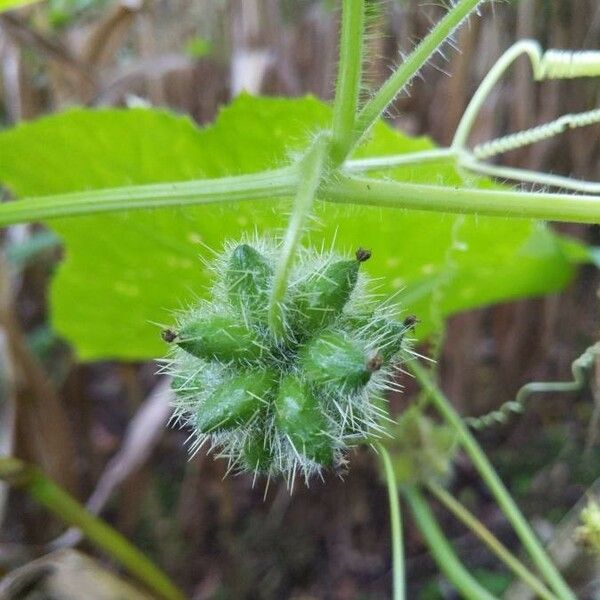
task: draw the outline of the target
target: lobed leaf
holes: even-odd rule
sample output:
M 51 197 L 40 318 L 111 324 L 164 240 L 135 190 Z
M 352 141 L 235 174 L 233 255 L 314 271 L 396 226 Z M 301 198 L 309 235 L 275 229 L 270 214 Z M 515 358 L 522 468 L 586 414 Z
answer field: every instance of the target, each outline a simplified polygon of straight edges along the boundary
M 256 172 L 290 162 L 316 132 L 331 123 L 331 108 L 312 97 L 298 99 L 258 98 L 242 95 L 221 111 L 215 123 L 199 130 L 189 119 L 159 110 L 72 110 L 0 132 L 0 179 L 16 196 L 33 196 L 129 185 L 187 180 Z M 172 322 L 171 312 L 193 302 L 211 282 L 199 256 L 207 256 L 211 248 L 220 249 L 225 238 L 237 238 L 244 232 L 278 232 L 285 226 L 290 200 L 279 200 L 129 212 L 53 220 L 49 225 L 64 241 L 66 255 L 51 285 L 51 314 L 54 327 L 72 343 L 83 361 L 110 358 L 140 360 L 162 355 L 165 349 L 156 324 Z M 502 300 L 542 294 L 561 289 L 570 280 L 576 263 L 587 256 L 585 250 L 553 233 L 545 224 L 522 220 L 457 216 L 401 210 L 316 203 L 317 219 L 305 241 L 334 247 L 348 254 L 359 246 L 372 249 L 373 257 L 363 268 L 380 280 L 380 293 L 398 292 L 397 300 L 422 320 L 417 333 L 424 336 L 439 326 L 444 315 Z M 410 138 L 379 122 L 368 141 L 354 156 L 366 156 L 418 151 L 434 146 L 427 138 Z M 457 184 L 462 181 L 451 162 L 396 168 L 385 175 L 405 181 Z M 489 182 L 478 180 L 471 185 L 490 186 Z

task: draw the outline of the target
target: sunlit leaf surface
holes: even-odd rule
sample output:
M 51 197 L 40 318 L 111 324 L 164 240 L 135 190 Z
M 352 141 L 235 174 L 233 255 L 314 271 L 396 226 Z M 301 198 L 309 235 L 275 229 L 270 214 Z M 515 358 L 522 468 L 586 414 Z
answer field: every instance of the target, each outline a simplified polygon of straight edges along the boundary
M 0 0 L 0 12 L 2 12 L 13 9 L 30 4 L 41 0 Z
M 186 118 L 156 110 L 73 110 L 0 133 L 0 179 L 17 197 L 255 172 L 287 163 L 330 118 L 330 107 L 313 98 L 273 99 L 242 96 L 222 111 L 214 125 L 200 130 Z M 163 209 L 62 219 L 49 224 L 64 240 L 65 257 L 53 281 L 51 295 L 52 317 L 54 327 L 72 343 L 83 360 L 111 358 L 145 359 L 165 354 L 157 324 L 172 322 L 171 313 L 204 294 L 209 281 L 199 256 L 210 256 L 210 248 L 220 248 L 224 239 L 254 231 L 276 233 L 284 227 L 290 204 L 288 199 L 193 208 Z M 350 251 L 360 245 L 373 249 L 373 258 L 364 266 L 377 279 L 380 292 L 397 294 L 396 299 L 421 318 L 420 335 L 430 332 L 446 314 L 501 300 L 540 294 L 562 288 L 572 275 L 574 264 L 561 239 L 540 223 L 499 218 L 469 217 L 317 203 L 317 219 L 306 241 Z M 363 156 L 414 151 L 431 147 L 429 140 L 409 138 L 381 123 L 358 155 Z M 406 181 L 453 184 L 461 181 L 450 163 L 398 169 L 385 175 Z

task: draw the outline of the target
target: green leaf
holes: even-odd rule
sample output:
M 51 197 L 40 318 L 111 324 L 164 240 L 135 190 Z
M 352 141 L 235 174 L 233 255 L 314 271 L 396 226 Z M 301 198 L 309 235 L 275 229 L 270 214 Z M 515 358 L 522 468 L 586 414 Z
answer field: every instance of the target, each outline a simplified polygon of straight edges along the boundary
M 3 12 L 9 10 L 18 8 L 22 6 L 36 2 L 40 0 L 0 0 L 0 12 Z
M 214 125 L 198 130 L 188 119 L 157 110 L 73 110 L 0 133 L 0 178 L 18 197 L 256 172 L 288 163 L 331 118 L 331 108 L 314 98 L 292 99 L 256 98 L 244 95 L 222 111 Z M 210 248 L 219 250 L 225 238 L 238 238 L 242 232 L 278 232 L 285 226 L 289 199 L 130 212 L 53 220 L 51 226 L 65 242 L 65 258 L 53 282 L 51 296 L 53 325 L 74 345 L 81 359 L 145 359 L 165 354 L 157 324 L 171 324 L 172 313 L 204 293 L 210 281 L 199 257 L 210 257 Z M 383 293 L 399 292 L 398 299 L 421 318 L 420 336 L 432 331 L 446 314 L 493 302 L 554 291 L 564 286 L 572 276 L 577 253 L 542 224 L 505 218 L 480 218 L 365 207 L 347 207 L 318 201 L 316 208 L 318 219 L 306 241 L 330 244 L 334 238 L 336 247 L 348 253 L 360 246 L 371 248 L 374 256 L 364 267 L 378 279 Z M 415 151 L 433 146 L 426 138 L 411 139 L 380 123 L 357 156 Z M 454 184 L 461 180 L 450 163 L 393 169 L 389 176 L 408 181 Z

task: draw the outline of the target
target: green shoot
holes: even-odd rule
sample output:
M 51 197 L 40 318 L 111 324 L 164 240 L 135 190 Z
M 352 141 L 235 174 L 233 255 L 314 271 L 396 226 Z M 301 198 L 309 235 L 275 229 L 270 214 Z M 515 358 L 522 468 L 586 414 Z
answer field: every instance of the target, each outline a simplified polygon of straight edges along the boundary
M 441 486 L 431 481 L 427 487 L 441 503 L 457 518 L 485 543 L 496 556 L 501 560 L 526 584 L 543 600 L 556 600 L 556 596 L 549 591 L 543 583 L 524 566 L 522 562 L 518 559 L 471 513 Z
M 365 9 L 364 0 L 344 0 L 343 5 L 341 38 L 340 43 L 340 52 L 332 126 L 332 137 L 331 158 L 334 166 L 339 165 L 344 159 L 351 144 L 357 111 L 361 84 L 362 58 Z
M 513 526 L 517 534 L 531 558 L 554 591 L 560 600 L 575 600 L 575 597 L 537 539 L 534 533 L 490 463 L 487 457 L 467 428 L 465 424 L 441 391 L 435 384 L 427 370 L 415 361 L 408 366 L 422 387 L 429 395 L 432 403 L 448 423 L 455 428 L 460 443 L 473 462 L 479 473 L 494 496 L 499 506 L 503 511 Z
M 383 445 L 377 443 L 376 448 L 383 466 L 386 479 L 389 500 L 392 544 L 393 576 L 393 600 L 404 600 L 405 596 L 405 579 L 404 556 L 402 540 L 402 525 L 397 485 L 389 453 Z
M 433 28 L 382 86 L 372 99 L 365 106 L 360 113 L 357 121 L 353 141 L 353 147 L 357 145 L 361 139 L 386 110 L 397 95 L 408 84 L 431 57 L 447 40 L 455 30 L 470 14 L 480 4 L 481 0 L 459 0 Z
M 413 517 L 425 539 L 431 553 L 442 571 L 458 590 L 463 598 L 470 600 L 498 600 L 475 580 L 456 555 L 446 537 L 441 530 L 426 502 L 416 487 L 407 486 L 402 488 L 403 495 L 411 509 Z

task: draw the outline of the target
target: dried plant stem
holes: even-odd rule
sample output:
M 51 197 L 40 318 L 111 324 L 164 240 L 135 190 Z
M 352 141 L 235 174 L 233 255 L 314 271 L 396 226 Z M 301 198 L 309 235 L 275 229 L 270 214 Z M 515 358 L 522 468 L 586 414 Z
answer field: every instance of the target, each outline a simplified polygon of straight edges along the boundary
M 90 513 L 71 496 L 55 483 L 44 475 L 35 467 L 13 458 L 0 458 L 0 478 L 12 485 L 24 489 L 37 501 L 66 522 L 81 529 L 89 540 L 108 553 L 161 597 L 167 600 L 184 600 L 185 596 L 157 566 L 114 529 Z

